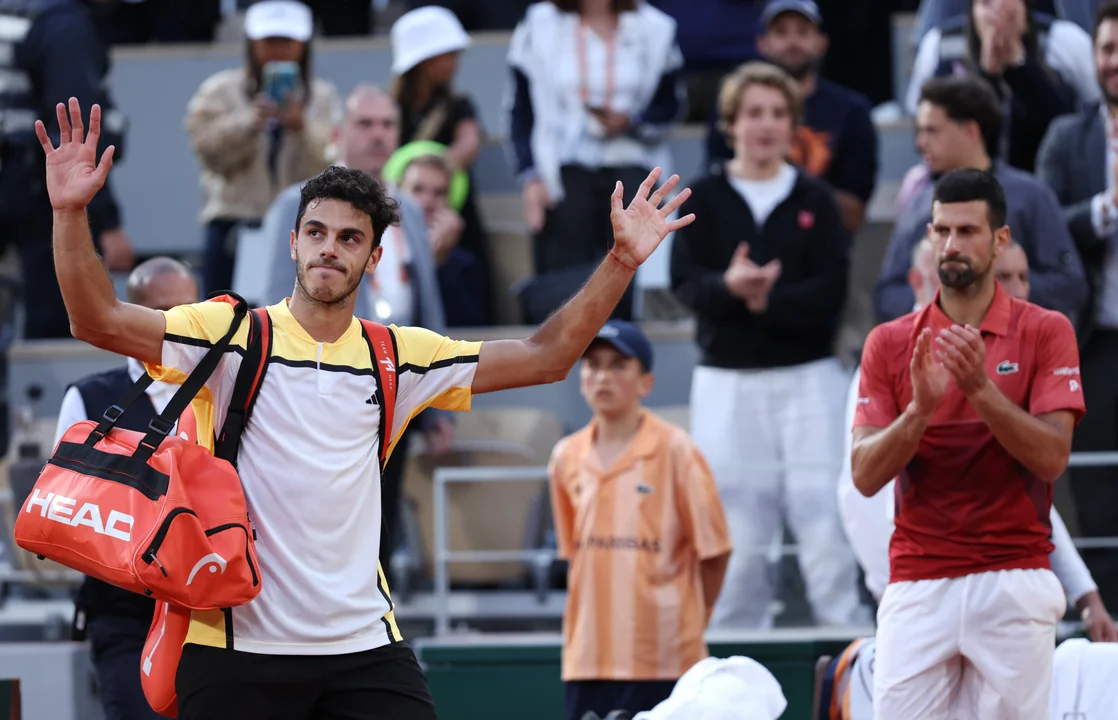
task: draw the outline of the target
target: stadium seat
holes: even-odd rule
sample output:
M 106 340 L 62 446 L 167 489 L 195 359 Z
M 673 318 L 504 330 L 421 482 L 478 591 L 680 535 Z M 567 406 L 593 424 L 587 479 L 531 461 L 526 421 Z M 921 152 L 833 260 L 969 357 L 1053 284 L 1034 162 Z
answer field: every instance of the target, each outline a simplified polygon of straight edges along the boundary
M 690 409 L 688 404 L 679 404 L 652 408 L 652 410 L 657 416 L 666 421 L 689 432 L 690 430 Z
M 421 565 L 430 569 L 434 544 L 434 472 L 439 467 L 545 467 L 551 450 L 564 433 L 560 420 L 550 412 L 527 408 L 507 408 L 476 411 L 458 416 L 453 450 L 446 455 L 437 457 L 421 452 L 410 457 L 405 476 L 405 494 L 407 503 L 418 521 L 424 545 L 417 553 Z M 447 542 L 451 550 L 524 550 L 530 512 L 539 495 L 546 492 L 546 481 L 535 480 L 492 483 L 456 483 L 448 489 Z M 477 586 L 522 585 L 527 573 L 523 562 L 498 563 L 455 563 L 450 568 L 451 583 Z
M 817 659 L 815 666 L 812 711 L 811 720 L 819 720 L 821 717 L 821 706 L 824 681 L 830 664 L 833 658 L 827 654 Z

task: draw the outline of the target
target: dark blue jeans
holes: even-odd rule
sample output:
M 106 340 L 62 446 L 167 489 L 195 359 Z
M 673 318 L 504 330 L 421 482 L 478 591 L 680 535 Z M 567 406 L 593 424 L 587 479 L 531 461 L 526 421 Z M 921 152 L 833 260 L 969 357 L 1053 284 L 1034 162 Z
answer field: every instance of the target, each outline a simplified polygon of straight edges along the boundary
M 92 618 L 88 622 L 87 629 L 105 720 L 159 720 L 163 717 L 155 712 L 146 701 L 141 686 L 141 655 L 149 626 L 144 621 L 126 617 L 106 615 Z

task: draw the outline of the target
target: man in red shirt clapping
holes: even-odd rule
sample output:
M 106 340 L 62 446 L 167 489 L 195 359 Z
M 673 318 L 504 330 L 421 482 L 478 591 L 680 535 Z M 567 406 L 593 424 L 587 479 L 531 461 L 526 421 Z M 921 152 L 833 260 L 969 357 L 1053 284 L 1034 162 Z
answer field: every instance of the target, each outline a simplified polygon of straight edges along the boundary
M 1065 316 L 1012 298 L 995 280 L 992 263 L 1010 245 L 1004 190 L 990 173 L 966 168 L 943 176 L 936 185 L 929 233 L 941 286 L 933 304 L 873 329 L 864 348 L 852 457 L 853 479 L 860 492 L 871 497 L 896 476 L 896 527 L 890 546 L 890 582 L 879 605 L 873 715 L 880 720 L 970 718 L 986 720 L 1040 720 L 1046 718 L 1056 624 L 1065 612 L 1065 596 L 1048 563 L 1052 484 L 1067 466 L 1074 426 L 1085 411 L 1075 333 Z

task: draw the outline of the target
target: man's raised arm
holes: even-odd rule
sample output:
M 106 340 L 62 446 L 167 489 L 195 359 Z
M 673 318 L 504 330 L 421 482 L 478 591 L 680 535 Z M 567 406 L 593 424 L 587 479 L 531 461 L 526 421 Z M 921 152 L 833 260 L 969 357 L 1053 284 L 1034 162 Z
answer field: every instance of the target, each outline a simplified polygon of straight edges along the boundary
M 70 97 L 68 110 L 61 102 L 56 107 L 60 132 L 60 145 L 55 149 L 41 120 L 36 122 L 36 133 L 46 154 L 46 175 L 48 191 L 53 210 L 53 251 L 56 271 L 74 337 L 101 348 L 155 365 L 160 364 L 166 323 L 162 312 L 123 302 L 116 297 L 112 282 L 94 248 L 90 231 L 87 206 L 97 192 L 104 184 L 112 164 L 113 146 L 107 147 L 98 164 L 96 153 L 100 133 L 101 111 L 97 104 L 91 107 L 89 133 L 85 137 L 78 100 Z
M 693 214 L 673 221 L 667 219 L 690 195 L 690 189 L 684 189 L 661 209 L 660 205 L 680 179 L 674 175 L 649 197 L 662 170 L 656 167 L 644 181 L 628 208 L 623 207 L 621 182 L 617 182 L 612 198 L 611 220 L 613 225 L 614 247 L 583 287 L 528 339 L 491 341 L 482 344 L 472 390 L 476 394 L 512 388 L 550 383 L 563 379 L 585 351 L 623 296 L 638 266 L 652 254 L 668 233 L 690 224 L 695 219 Z

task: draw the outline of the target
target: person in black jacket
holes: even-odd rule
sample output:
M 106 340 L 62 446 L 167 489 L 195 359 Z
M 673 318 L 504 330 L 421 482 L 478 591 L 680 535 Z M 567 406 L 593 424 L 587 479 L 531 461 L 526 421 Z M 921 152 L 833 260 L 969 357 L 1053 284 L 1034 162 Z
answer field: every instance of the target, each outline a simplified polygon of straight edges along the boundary
M 140 679 L 141 654 L 154 610 L 154 600 L 87 576 L 79 588 L 75 604 L 74 639 L 89 639 L 105 720 L 154 720 L 161 717 L 150 708 L 143 694 Z M 117 403 L 145 372 L 142 363 L 129 357 L 125 366 L 83 378 L 68 388 L 59 411 L 55 445 L 68 428 L 80 421 L 100 418 L 107 408 Z M 187 267 L 170 258 L 157 256 L 139 265 L 128 278 L 128 302 L 162 310 L 199 301 L 197 281 Z M 179 386 L 154 381 L 143 397 L 126 410 L 116 425 L 121 428 L 145 432 L 150 421 L 165 408 Z
M 765 555 L 786 519 L 800 546 L 800 565 L 816 620 L 825 625 L 854 625 L 871 620 L 857 593 L 857 565 L 843 533 L 837 509 L 834 465 L 841 456 L 844 390 L 850 378 L 833 353 L 847 287 L 849 239 L 830 189 L 785 161 L 803 104 L 797 83 L 782 70 L 764 63 L 747 63 L 722 84 L 719 107 L 723 130 L 734 145 L 734 156 L 723 171 L 693 184 L 689 208 L 697 221 L 677 234 L 673 243 L 671 276 L 674 293 L 696 313 L 701 360 L 693 375 L 691 394 L 691 434 L 713 469 L 733 538 L 734 551 L 712 622 L 716 627 L 770 627 L 772 591 Z
M 0 37 L 0 71 L 7 80 L 0 88 L 0 239 L 17 244 L 26 290 L 24 337 L 32 338 L 70 337 L 69 321 L 54 271 L 51 238 L 53 216 L 46 189 L 42 151 L 35 135 L 35 120 L 42 120 L 55 143 L 60 138 L 55 104 L 76 96 L 85 109 L 98 102 L 103 110 L 101 148 L 115 146 L 114 162 L 122 161 L 124 118 L 113 109 L 105 90 L 110 58 L 83 0 L 0 0 L 0 21 L 7 30 Z M 132 264 L 132 246 L 122 228 L 120 213 L 108 184 L 99 191 L 90 206 L 90 224 L 96 244 L 109 270 L 128 270 Z

